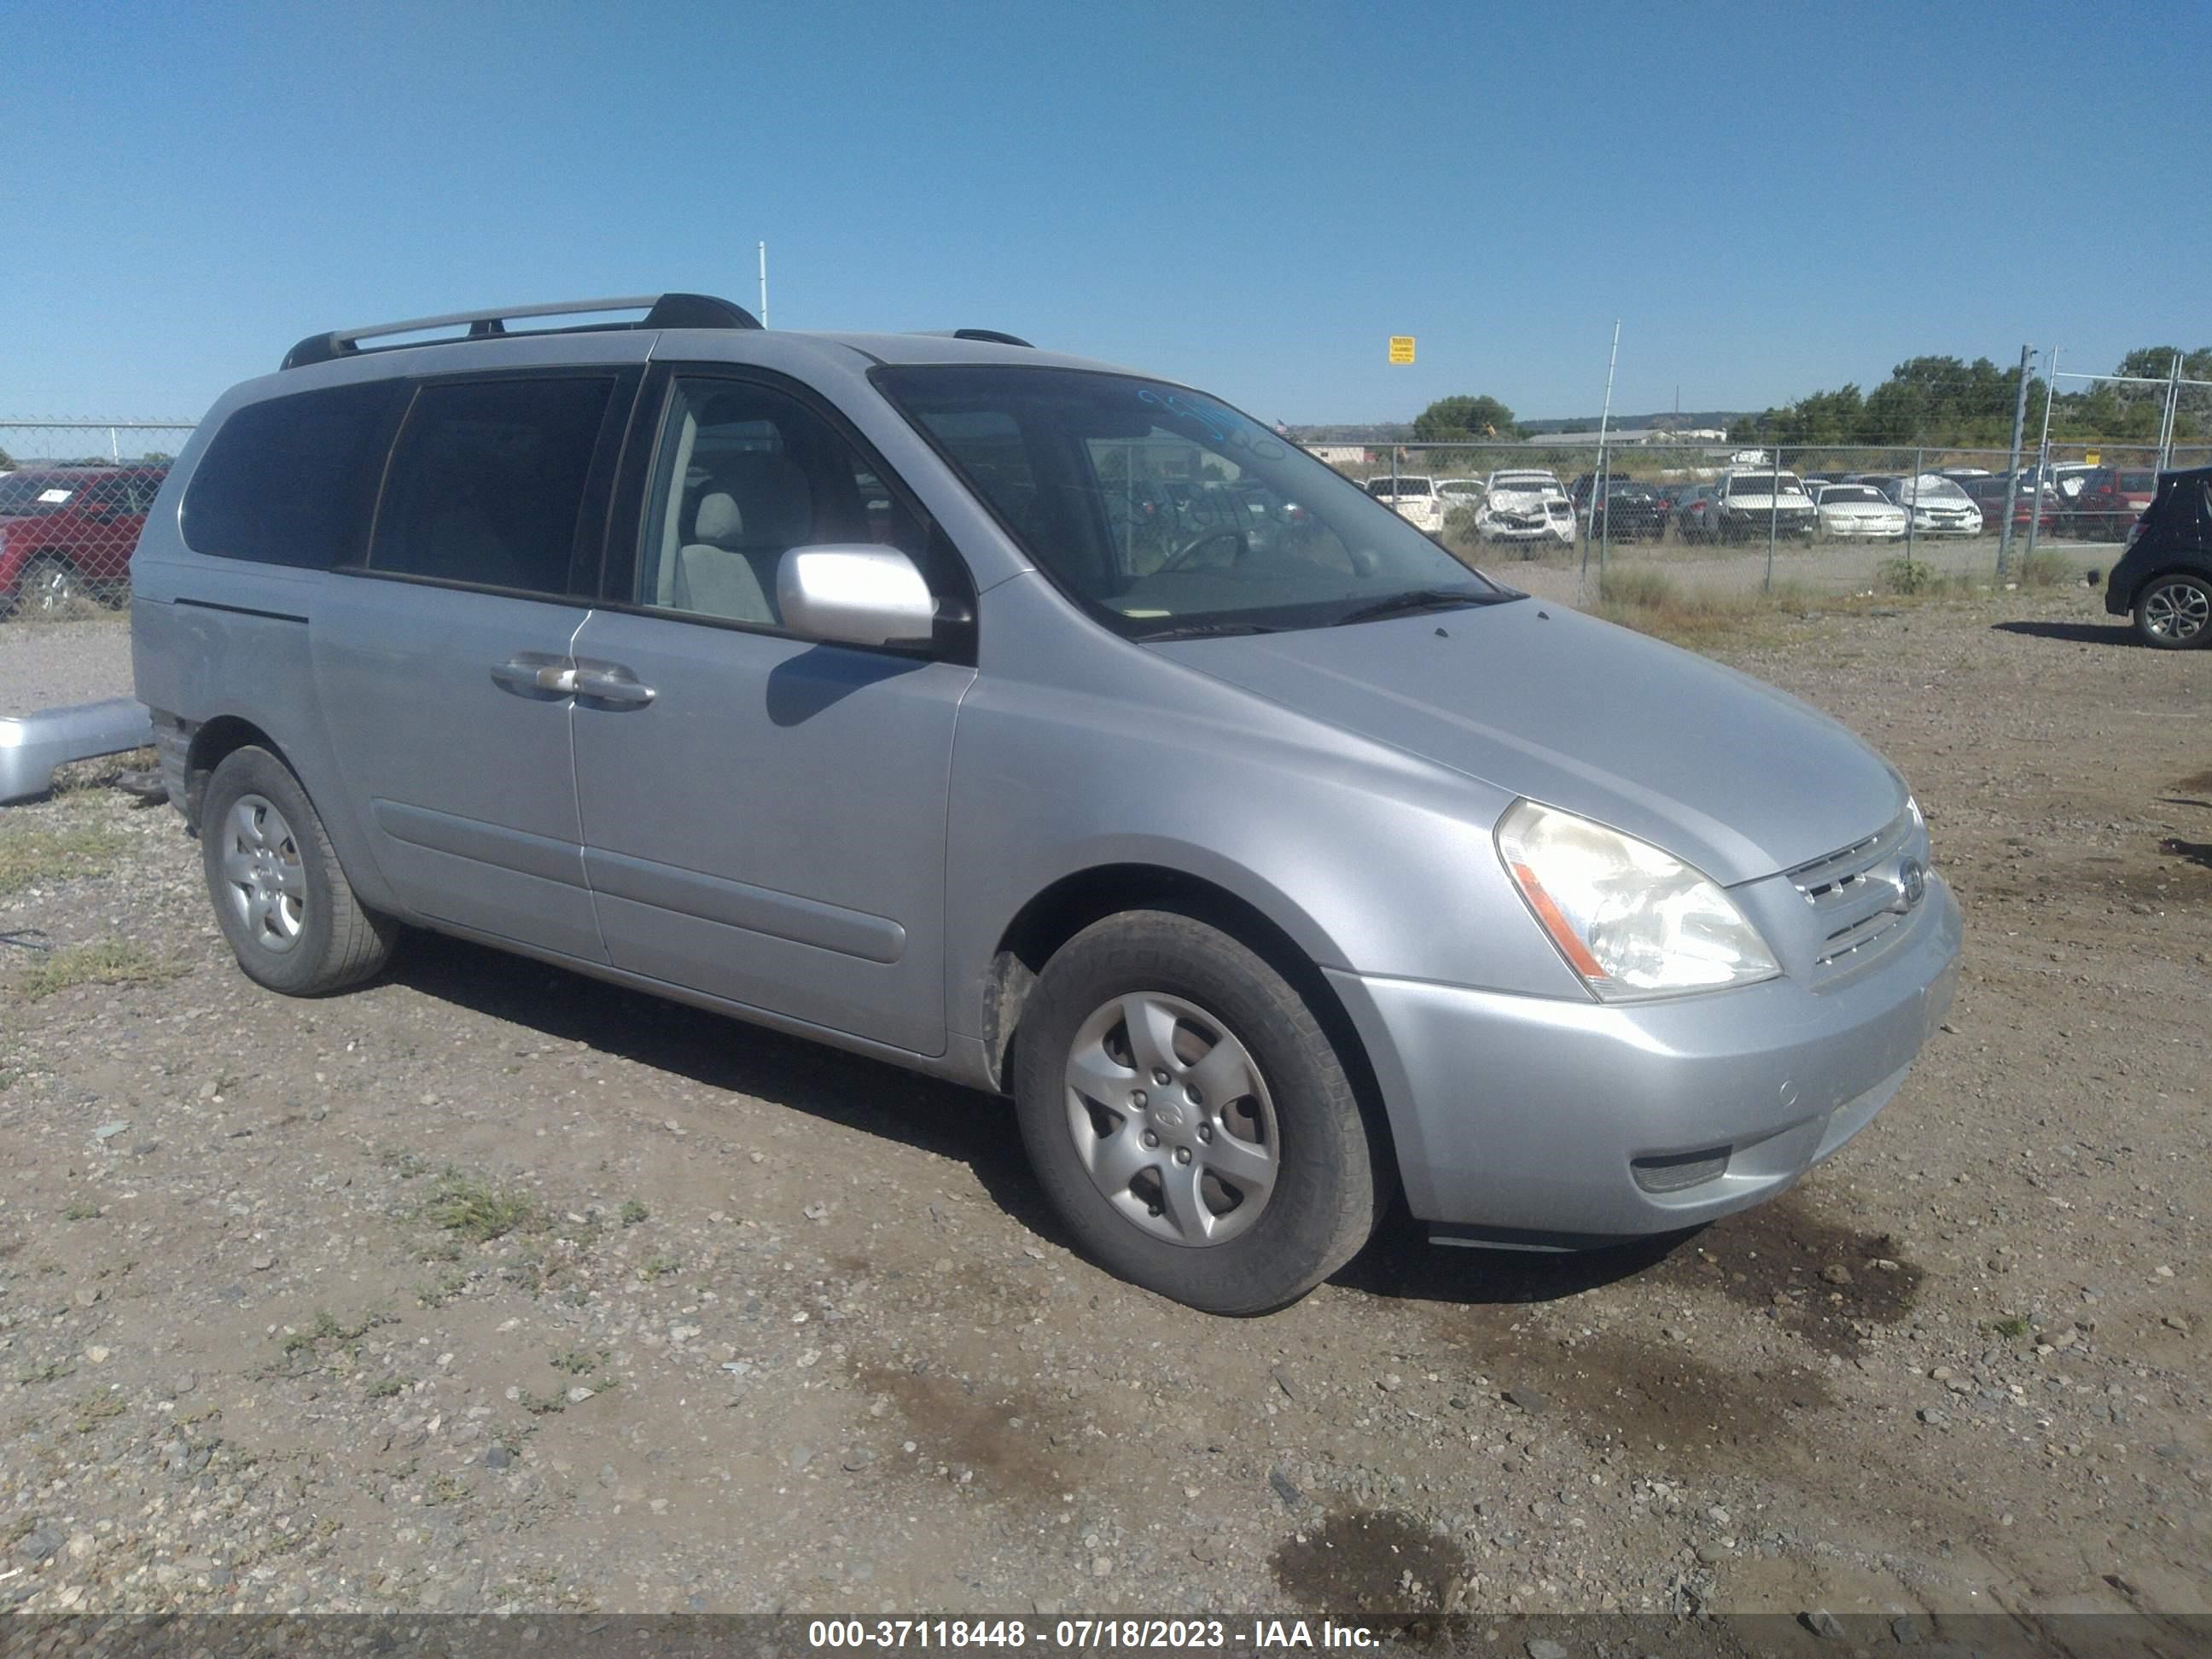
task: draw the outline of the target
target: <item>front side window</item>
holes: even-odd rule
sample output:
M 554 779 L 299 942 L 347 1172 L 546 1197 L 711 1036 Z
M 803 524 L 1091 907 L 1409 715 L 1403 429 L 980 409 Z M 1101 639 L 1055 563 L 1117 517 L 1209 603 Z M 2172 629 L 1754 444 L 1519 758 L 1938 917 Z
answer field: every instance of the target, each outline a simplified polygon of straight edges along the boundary
M 374 571 L 538 594 L 567 592 L 585 489 L 613 382 L 608 376 L 574 379 L 520 376 L 501 380 L 429 383 L 417 392 L 395 446 L 378 514 L 368 565 Z
M 980 496 L 1042 571 L 1101 622 L 1129 637 L 1321 626 L 1404 605 L 1492 602 L 1516 596 L 1478 575 L 1356 484 L 1259 423 L 1212 398 L 1169 385 L 1103 373 L 1009 365 L 886 366 L 875 371 L 876 384 Z
M 782 627 L 776 584 L 781 559 L 793 547 L 867 544 L 896 548 L 915 560 L 939 595 L 953 590 L 950 554 L 871 462 L 810 406 L 776 387 L 743 380 L 680 376 L 672 384 L 630 601 L 638 605 L 772 629 Z

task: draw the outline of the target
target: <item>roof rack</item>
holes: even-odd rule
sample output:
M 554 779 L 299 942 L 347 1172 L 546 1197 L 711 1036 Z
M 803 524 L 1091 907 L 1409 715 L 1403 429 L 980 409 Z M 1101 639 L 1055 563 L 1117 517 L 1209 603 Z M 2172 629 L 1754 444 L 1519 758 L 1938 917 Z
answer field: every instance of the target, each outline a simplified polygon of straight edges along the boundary
M 289 350 L 279 368 L 288 369 L 332 361 L 368 350 L 388 350 L 416 344 L 441 344 L 506 337 L 510 320 L 637 309 L 647 313 L 638 322 L 579 324 L 566 329 L 526 330 L 526 333 L 580 331 L 615 329 L 760 329 L 763 324 L 749 312 L 730 301 L 709 295 L 673 292 L 653 295 L 580 300 L 446 314 L 312 335 Z M 451 339 L 364 347 L 366 340 L 465 325 L 468 332 Z
M 1027 349 L 1035 349 L 1032 342 L 1008 332 L 982 328 L 959 328 L 950 330 L 921 331 L 927 337 L 946 337 L 998 343 Z

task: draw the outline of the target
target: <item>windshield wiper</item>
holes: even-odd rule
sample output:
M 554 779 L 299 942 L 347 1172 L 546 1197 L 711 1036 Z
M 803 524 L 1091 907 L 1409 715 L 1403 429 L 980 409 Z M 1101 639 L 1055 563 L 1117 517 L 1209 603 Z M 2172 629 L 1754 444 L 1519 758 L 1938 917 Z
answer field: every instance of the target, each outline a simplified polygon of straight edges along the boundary
M 1133 640 L 1146 642 L 1170 639 L 1267 634 L 1280 630 L 1269 625 L 1243 621 L 1218 621 L 1168 626 L 1131 635 Z
M 1492 595 L 1464 590 L 1414 589 L 1358 607 L 1334 619 L 1334 627 L 1428 610 L 1480 605 L 1492 602 Z

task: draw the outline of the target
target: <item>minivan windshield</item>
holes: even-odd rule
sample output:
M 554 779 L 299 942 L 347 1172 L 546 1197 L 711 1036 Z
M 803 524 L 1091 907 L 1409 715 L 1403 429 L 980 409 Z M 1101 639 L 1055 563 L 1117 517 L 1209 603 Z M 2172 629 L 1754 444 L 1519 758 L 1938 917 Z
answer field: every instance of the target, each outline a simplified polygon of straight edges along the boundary
M 1300 629 L 1521 598 L 1471 570 L 1361 488 L 1250 417 L 1189 389 L 1105 372 L 1002 364 L 883 365 L 872 372 L 876 385 L 973 489 L 1042 571 L 1104 624 L 1132 638 Z

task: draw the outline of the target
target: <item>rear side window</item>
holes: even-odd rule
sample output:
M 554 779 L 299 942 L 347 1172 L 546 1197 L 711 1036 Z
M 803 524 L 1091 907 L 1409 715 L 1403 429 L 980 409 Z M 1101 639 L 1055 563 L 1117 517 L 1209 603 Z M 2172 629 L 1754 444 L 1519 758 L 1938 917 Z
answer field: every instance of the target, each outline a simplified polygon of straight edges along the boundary
M 494 381 L 433 383 L 418 390 L 395 447 L 378 513 L 368 568 L 375 571 L 532 593 L 567 592 L 582 501 L 613 379 L 521 377 Z
M 250 404 L 234 412 L 211 441 L 187 489 L 182 509 L 181 529 L 186 545 L 203 554 L 297 568 L 319 568 L 359 562 L 364 550 L 376 480 L 381 471 L 388 411 L 401 391 L 398 382 L 380 381 L 313 390 Z

